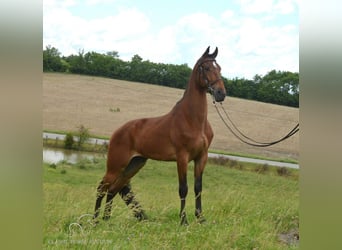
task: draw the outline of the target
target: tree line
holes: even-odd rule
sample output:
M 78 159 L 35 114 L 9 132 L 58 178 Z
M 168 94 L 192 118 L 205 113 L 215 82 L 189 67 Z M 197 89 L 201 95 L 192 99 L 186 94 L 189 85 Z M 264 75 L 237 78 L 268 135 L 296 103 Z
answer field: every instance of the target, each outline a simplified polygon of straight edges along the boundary
M 84 50 L 80 50 L 77 55 L 62 56 L 58 49 L 49 45 L 43 51 L 43 72 L 61 72 L 99 76 L 117 79 L 140 82 L 184 89 L 185 89 L 191 74 L 192 70 L 187 64 L 176 65 L 172 64 L 156 63 L 145 60 L 138 55 L 134 55 L 129 62 L 120 59 L 117 51 L 113 51 L 105 53 L 90 52 L 84 53 Z M 229 79 L 223 76 L 222 77 L 229 96 L 288 106 L 299 107 L 299 73 L 295 72 L 270 70 L 265 76 L 255 75 L 253 79 L 237 78 Z

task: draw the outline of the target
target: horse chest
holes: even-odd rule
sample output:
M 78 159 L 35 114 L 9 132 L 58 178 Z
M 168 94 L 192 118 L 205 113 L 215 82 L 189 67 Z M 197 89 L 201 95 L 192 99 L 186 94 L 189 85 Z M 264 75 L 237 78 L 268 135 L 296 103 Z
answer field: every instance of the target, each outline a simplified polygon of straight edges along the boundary
M 181 137 L 182 139 L 181 140 L 183 143 L 183 147 L 187 148 L 190 151 L 200 151 L 204 149 L 208 148 L 208 139 L 204 132 L 200 131 L 196 132 L 194 131 L 192 131 L 188 133 L 182 133 Z
M 208 148 L 209 144 L 208 146 L 208 140 L 207 136 L 203 133 L 201 133 L 200 137 L 199 135 L 196 141 L 197 142 L 197 146 L 200 148 L 206 148 L 204 149 Z

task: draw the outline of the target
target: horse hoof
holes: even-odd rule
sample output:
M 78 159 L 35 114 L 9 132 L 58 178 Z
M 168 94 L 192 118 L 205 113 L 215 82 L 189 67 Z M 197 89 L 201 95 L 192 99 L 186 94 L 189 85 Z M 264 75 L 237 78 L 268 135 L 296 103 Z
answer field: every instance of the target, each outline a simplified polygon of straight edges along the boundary
M 200 224 L 205 224 L 206 223 L 206 219 L 202 216 L 198 218 L 197 217 L 197 222 Z
M 99 224 L 99 220 L 97 219 L 93 219 L 92 223 L 93 227 L 95 227 Z
M 181 220 L 180 225 L 183 226 L 188 226 L 189 224 L 186 217 L 182 217 Z
M 106 221 L 108 221 L 110 218 L 110 216 L 103 216 L 103 220 Z
M 141 212 L 136 214 L 135 215 L 135 216 L 138 220 L 139 221 L 147 220 L 148 219 L 147 215 L 143 212 Z

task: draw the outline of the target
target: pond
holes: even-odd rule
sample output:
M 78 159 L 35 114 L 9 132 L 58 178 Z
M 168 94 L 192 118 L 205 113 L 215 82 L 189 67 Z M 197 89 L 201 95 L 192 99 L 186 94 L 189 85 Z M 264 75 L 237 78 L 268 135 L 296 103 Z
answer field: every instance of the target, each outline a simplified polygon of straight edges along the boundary
M 92 160 L 94 158 L 105 158 L 107 153 L 97 153 L 80 151 L 68 150 L 59 148 L 55 148 L 43 147 L 43 162 L 50 163 L 57 163 L 64 160 L 72 164 L 76 163 L 83 159 L 88 159 Z M 292 168 L 299 169 L 299 164 L 272 161 L 268 160 L 254 159 L 243 157 L 228 155 L 221 155 L 212 153 L 208 153 L 209 158 L 224 157 L 230 158 L 230 159 L 243 162 L 251 162 L 261 164 L 267 164 L 272 166 Z
M 78 162 L 83 159 L 89 159 L 91 160 L 96 157 L 97 158 L 104 158 L 106 154 L 87 152 L 79 151 L 69 150 L 58 148 L 53 148 L 43 147 L 43 162 L 50 163 L 57 163 L 61 161 L 66 161 L 73 164 Z

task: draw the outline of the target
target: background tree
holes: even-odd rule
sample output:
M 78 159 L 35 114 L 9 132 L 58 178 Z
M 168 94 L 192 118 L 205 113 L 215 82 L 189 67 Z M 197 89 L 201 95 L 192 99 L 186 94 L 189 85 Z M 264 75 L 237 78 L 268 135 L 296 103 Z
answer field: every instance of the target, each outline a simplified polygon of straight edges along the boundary
M 82 74 L 86 74 L 86 63 L 84 55 L 84 50 L 79 50 L 78 55 L 71 55 L 66 59 L 67 61 L 70 65 L 70 72 L 73 73 Z
M 277 104 L 298 107 L 299 105 L 299 74 L 285 71 L 280 71 L 272 70 L 262 78 L 258 84 L 257 93 L 257 100 Z
M 43 71 L 46 72 L 65 72 L 68 66 L 65 61 L 63 62 L 61 58 L 61 54 L 56 47 L 51 47 L 51 45 L 47 45 L 45 50 L 43 50 Z
M 114 50 L 106 53 L 90 52 L 84 53 L 84 50 L 79 50 L 79 54 L 61 58 L 60 52 L 55 47 L 47 46 L 43 53 L 43 71 L 66 72 L 107 77 L 117 79 L 140 82 L 165 86 L 184 89 L 190 77 L 192 70 L 187 64 L 176 65 L 172 64 L 156 63 L 146 60 L 137 54 L 132 57 L 130 61 L 124 61 L 119 58 L 119 53 Z M 229 79 L 222 76 L 226 88 L 229 96 L 231 96 L 264 102 L 297 107 L 299 106 L 299 73 L 295 73 L 287 71 L 280 71 L 272 70 L 264 76 L 256 74 L 253 79 L 237 78 Z

